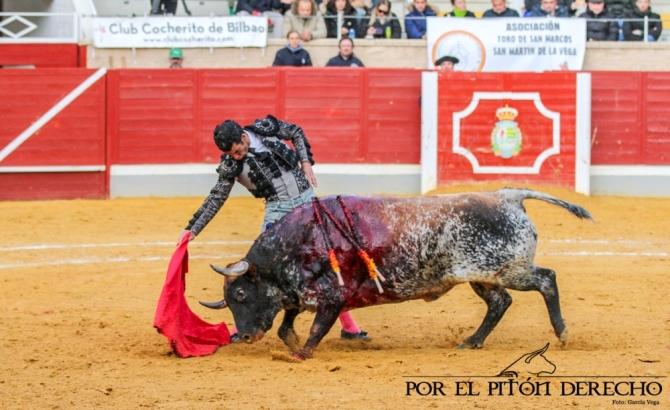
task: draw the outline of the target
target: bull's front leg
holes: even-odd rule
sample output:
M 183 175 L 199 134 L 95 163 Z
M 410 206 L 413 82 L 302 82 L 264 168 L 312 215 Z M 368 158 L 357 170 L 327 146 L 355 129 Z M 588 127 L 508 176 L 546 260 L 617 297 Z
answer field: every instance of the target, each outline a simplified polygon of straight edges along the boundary
M 299 346 L 299 338 L 295 332 L 294 327 L 294 321 L 299 313 L 299 309 L 290 309 L 285 311 L 284 317 L 281 325 L 278 331 L 278 335 L 280 338 L 292 351 L 297 349 Z
M 291 354 L 291 357 L 300 360 L 311 358 L 314 350 L 323 338 L 330 330 L 336 321 L 344 305 L 340 303 L 330 303 L 319 301 L 317 305 L 316 315 L 310 330 L 310 335 L 305 344 L 301 349 Z

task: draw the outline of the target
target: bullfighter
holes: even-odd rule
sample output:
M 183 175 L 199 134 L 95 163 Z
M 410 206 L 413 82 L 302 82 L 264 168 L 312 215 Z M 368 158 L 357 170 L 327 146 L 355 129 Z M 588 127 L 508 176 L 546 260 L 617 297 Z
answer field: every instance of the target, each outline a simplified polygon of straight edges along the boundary
M 214 129 L 214 142 L 223 153 L 217 172 L 219 176 L 218 181 L 179 237 L 180 242 L 185 235 L 189 235 L 189 240 L 193 240 L 215 216 L 228 198 L 235 181 L 246 187 L 254 197 L 265 199 L 265 216 L 261 229 L 261 233 L 296 207 L 312 200 L 315 196 L 312 186 L 317 187 L 317 181 L 312 169 L 314 162 L 310 145 L 301 127 L 294 124 L 279 120 L 270 115 L 243 128 L 233 120 L 227 120 Z M 340 338 L 350 340 L 369 340 L 368 334 L 359 328 L 349 313 L 345 312 L 339 316 L 342 327 Z M 231 342 L 239 342 L 240 338 L 235 329 L 231 332 Z M 295 150 L 286 145 L 285 140 L 291 141 Z

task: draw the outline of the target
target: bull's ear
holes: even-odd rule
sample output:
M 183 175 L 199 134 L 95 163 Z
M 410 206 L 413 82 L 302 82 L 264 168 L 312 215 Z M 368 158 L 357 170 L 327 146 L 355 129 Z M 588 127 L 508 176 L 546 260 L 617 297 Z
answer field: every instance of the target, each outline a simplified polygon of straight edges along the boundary
M 253 264 L 251 264 L 248 269 L 245 275 L 247 278 L 254 282 L 258 279 L 259 276 L 257 266 Z

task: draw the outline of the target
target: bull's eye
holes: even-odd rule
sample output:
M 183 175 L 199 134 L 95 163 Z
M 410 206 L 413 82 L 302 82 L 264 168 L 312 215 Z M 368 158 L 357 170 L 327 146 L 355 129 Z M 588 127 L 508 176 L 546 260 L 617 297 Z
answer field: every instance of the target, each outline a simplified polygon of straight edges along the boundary
M 242 302 L 245 298 L 245 294 L 243 290 L 241 289 L 240 288 L 237 292 L 236 297 L 237 301 Z

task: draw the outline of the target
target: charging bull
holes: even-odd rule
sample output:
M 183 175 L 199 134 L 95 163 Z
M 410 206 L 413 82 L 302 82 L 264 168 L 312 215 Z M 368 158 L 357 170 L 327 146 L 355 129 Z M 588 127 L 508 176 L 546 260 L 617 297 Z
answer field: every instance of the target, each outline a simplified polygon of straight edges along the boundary
M 460 347 L 481 348 L 486 338 L 500 320 L 513 300 L 506 289 L 540 292 L 544 298 L 555 334 L 563 344 L 567 338 L 567 329 L 561 314 L 555 271 L 534 265 L 537 240 L 537 232 L 522 203 L 526 199 L 538 199 L 564 208 L 580 219 L 593 219 L 587 210 L 543 193 L 522 189 L 503 189 L 498 191 L 429 197 L 404 198 L 386 197 L 342 197 L 363 246 L 386 280 L 379 291 L 351 240 L 326 217 L 320 224 L 315 217 L 314 203 L 305 204 L 295 209 L 257 239 L 243 260 L 225 268 L 211 267 L 225 276 L 224 300 L 204 305 L 215 308 L 230 307 L 242 341 L 250 343 L 260 340 L 271 327 L 278 312 L 283 309 L 286 313 L 277 334 L 293 352 L 292 357 L 299 360 L 310 358 L 315 348 L 332 327 L 341 312 L 362 307 L 417 299 L 436 300 L 458 284 L 469 282 L 476 294 L 487 303 L 487 312 L 480 327 Z M 307 341 L 301 349 L 293 325 L 295 317 L 305 309 L 316 313 Z M 344 209 L 334 196 L 320 201 L 338 221 L 345 221 Z M 340 285 L 328 259 L 329 242 L 341 267 L 344 285 Z M 322 226 L 330 239 L 325 241 Z

